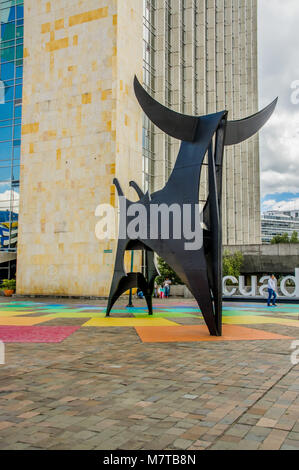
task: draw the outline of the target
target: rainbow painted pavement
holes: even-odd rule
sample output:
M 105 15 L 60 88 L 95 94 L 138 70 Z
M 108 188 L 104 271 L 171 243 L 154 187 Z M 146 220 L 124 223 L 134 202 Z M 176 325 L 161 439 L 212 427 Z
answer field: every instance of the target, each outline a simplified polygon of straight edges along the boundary
M 127 308 L 123 306 L 116 307 L 112 312 L 110 318 L 105 318 L 105 305 L 100 305 L 52 303 L 29 301 L 20 301 L 0 302 L 0 340 L 6 343 L 57 343 L 63 341 L 79 330 L 87 328 L 109 328 L 124 327 L 135 328 L 136 334 L 136 340 L 144 342 L 180 342 L 221 341 L 287 339 L 298 336 L 299 330 L 299 304 L 282 304 L 277 307 L 268 307 L 264 304 L 239 304 L 229 303 L 225 304 L 223 312 L 223 337 L 211 337 L 203 322 L 200 310 L 195 307 L 195 303 L 179 304 L 171 300 L 154 306 L 154 313 L 153 317 L 148 316 L 146 307 Z M 274 325 L 289 328 L 281 334 L 263 329 L 264 325 Z

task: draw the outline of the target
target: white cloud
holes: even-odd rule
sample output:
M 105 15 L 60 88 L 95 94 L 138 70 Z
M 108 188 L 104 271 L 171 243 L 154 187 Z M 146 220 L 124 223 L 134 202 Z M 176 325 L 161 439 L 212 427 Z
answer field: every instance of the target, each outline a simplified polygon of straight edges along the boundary
M 267 127 L 261 137 L 261 171 L 262 195 L 284 192 L 291 192 L 296 193 L 299 189 L 299 110 L 297 115 L 290 116 L 286 111 L 282 111 L 272 117 L 271 123 Z
M 19 211 L 19 193 L 16 192 L 12 190 L 7 190 L 4 192 L 0 193 L 0 209 L 1 211 L 10 210 L 11 208 L 11 203 L 12 199 L 14 201 L 13 206 L 13 212 L 18 213 Z
M 278 201 L 272 200 L 265 201 L 262 205 L 262 209 L 263 211 L 276 210 L 284 211 L 295 210 L 299 210 L 299 198 L 292 198 L 294 199 Z
M 266 210 L 272 210 L 277 201 L 273 199 L 269 200 L 268 200 L 264 202 L 263 203 L 263 211 Z
M 299 105 L 292 104 L 291 97 L 294 90 L 290 87 L 294 81 L 299 79 L 299 67 L 298 54 L 299 32 L 298 24 L 299 10 L 299 0 L 259 0 L 259 73 L 260 107 L 262 107 L 271 101 L 275 96 L 279 95 L 279 103 L 275 112 L 268 124 L 261 133 L 260 140 L 261 174 L 261 187 L 263 195 L 286 192 L 295 193 L 299 192 Z

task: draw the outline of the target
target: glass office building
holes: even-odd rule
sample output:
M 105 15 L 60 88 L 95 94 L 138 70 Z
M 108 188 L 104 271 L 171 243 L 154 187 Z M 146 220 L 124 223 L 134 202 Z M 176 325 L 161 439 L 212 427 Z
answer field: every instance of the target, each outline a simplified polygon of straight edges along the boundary
M 19 196 L 19 182 L 21 138 L 22 94 L 23 66 L 23 44 L 24 0 L 0 0 L 1 41 L 0 46 L 1 55 L 0 64 L 0 251 L 12 252 L 16 251 L 18 228 Z M 8 272 L 14 269 L 14 263 L 10 262 L 3 266 Z
M 262 230 L 262 243 L 269 244 L 273 238 L 277 235 L 282 235 L 287 233 L 290 239 L 293 233 L 297 232 L 299 236 L 299 211 L 293 210 L 295 211 L 268 211 L 263 213 L 261 218 Z

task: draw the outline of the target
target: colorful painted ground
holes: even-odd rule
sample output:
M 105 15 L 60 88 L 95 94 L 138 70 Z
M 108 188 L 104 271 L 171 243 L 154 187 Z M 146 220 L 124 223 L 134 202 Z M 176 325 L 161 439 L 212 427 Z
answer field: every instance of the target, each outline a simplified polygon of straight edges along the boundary
M 116 306 L 112 312 L 110 318 L 105 318 L 105 305 L 101 304 L 52 303 L 32 301 L 0 301 L 0 340 L 6 343 L 58 343 L 63 341 L 80 330 L 87 328 L 135 328 L 137 341 L 141 341 L 145 343 L 170 342 L 227 341 L 286 339 L 298 335 L 299 321 L 299 304 L 282 304 L 277 307 L 268 307 L 264 304 L 226 303 L 223 312 L 223 337 L 210 337 L 200 312 L 193 302 L 180 303 L 174 299 L 158 303 L 154 307 L 154 315 L 150 317 L 145 306 L 140 306 L 132 308 L 127 308 L 123 305 Z M 283 331 L 277 330 L 273 332 L 263 327 L 267 325 L 280 326 Z

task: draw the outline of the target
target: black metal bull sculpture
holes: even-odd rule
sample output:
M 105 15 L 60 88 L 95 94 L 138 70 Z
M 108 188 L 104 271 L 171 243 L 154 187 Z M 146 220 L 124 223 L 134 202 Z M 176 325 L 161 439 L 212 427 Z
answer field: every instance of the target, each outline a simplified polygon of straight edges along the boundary
M 155 278 L 158 273 L 155 266 L 154 253 L 156 253 L 170 265 L 189 289 L 195 298 L 211 335 L 221 336 L 222 332 L 222 223 L 221 219 L 222 177 L 224 146 L 239 144 L 257 133 L 269 119 L 277 105 L 277 98 L 262 111 L 245 119 L 231 122 L 227 120 L 228 112 L 224 111 L 200 117 L 188 116 L 177 113 L 156 102 L 144 89 L 135 76 L 134 83 L 135 93 L 140 106 L 151 121 L 167 134 L 182 141 L 179 153 L 175 165 L 168 181 L 163 189 L 152 194 L 144 193 L 135 182 L 131 181 L 129 185 L 136 190 L 139 198 L 138 203 L 146 215 L 145 222 L 140 221 L 142 234 L 133 238 L 128 235 L 126 230 L 134 221 L 136 204 L 125 198 L 118 180 L 113 180 L 122 201 L 120 208 L 120 231 L 114 271 L 106 314 L 108 317 L 114 304 L 121 295 L 129 289 L 137 287 L 143 291 L 147 303 L 149 314 L 152 315 L 152 300 Z M 162 204 L 169 208 L 175 207 L 183 212 L 185 207 L 189 207 L 192 233 L 202 233 L 203 244 L 195 249 L 186 249 L 186 244 L 190 243 L 190 237 L 185 235 L 184 218 L 176 222 L 177 226 L 170 226 L 168 240 L 163 235 L 162 226 L 164 222 L 161 217 L 156 218 L 154 223 L 151 216 L 153 207 L 161 207 Z M 124 256 L 126 250 L 144 250 L 144 273 L 125 273 Z M 206 154 L 208 154 L 208 176 L 209 194 L 200 221 L 199 212 L 199 188 L 202 165 Z M 169 210 L 169 222 L 175 216 Z

